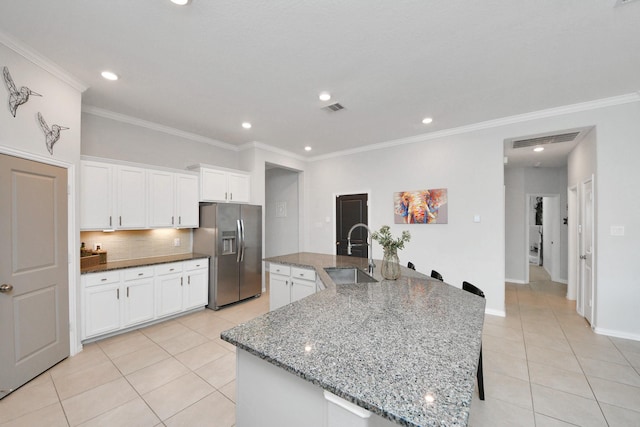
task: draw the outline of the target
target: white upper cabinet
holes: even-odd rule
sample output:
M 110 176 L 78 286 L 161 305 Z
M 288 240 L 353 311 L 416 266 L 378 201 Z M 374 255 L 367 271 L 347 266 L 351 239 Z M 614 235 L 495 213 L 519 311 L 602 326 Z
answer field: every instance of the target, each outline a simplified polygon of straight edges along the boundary
M 149 175 L 149 198 L 150 208 L 149 223 L 150 227 L 176 227 L 195 228 L 199 225 L 198 180 L 197 175 L 177 174 L 160 171 L 151 171 Z
M 145 169 L 132 167 L 116 166 L 116 181 L 117 188 L 115 192 L 116 196 L 116 208 L 117 218 L 113 219 L 118 222 L 114 225 L 118 228 L 136 229 L 145 228 L 147 223 L 147 199 L 146 195 L 147 181 L 147 173 Z
M 175 178 L 173 173 L 161 171 L 152 171 L 149 175 L 149 202 L 150 206 L 149 227 L 175 227 L 177 223 L 174 210 L 175 206 Z
M 250 202 L 250 174 L 244 172 L 219 168 L 206 167 L 202 165 L 195 165 L 188 168 L 200 172 L 200 201 L 207 202 L 227 202 L 246 203 Z
M 227 201 L 232 202 L 250 202 L 250 177 L 248 174 L 232 173 L 227 174 L 228 182 L 228 190 L 229 196 Z
M 228 195 L 227 184 L 227 173 L 223 171 L 219 171 L 214 169 L 203 169 L 200 170 L 201 184 L 201 188 L 200 201 L 226 201 Z
M 98 230 L 109 229 L 113 227 L 113 206 L 114 202 L 113 195 L 113 173 L 114 165 L 90 161 L 81 161 L 81 180 L 80 193 L 81 207 L 80 220 L 82 229 L 93 230 Z
M 183 174 L 176 174 L 176 213 L 178 217 L 178 227 L 184 227 L 197 228 L 199 225 L 199 215 L 198 176 Z
M 81 165 L 81 230 L 138 229 L 171 227 L 196 228 L 199 224 L 199 177 L 193 173 L 183 173 L 89 160 L 82 160 Z

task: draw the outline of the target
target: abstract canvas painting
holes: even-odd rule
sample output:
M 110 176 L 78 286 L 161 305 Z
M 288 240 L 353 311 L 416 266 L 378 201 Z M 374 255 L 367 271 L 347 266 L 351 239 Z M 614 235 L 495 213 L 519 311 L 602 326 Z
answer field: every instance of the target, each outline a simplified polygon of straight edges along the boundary
M 397 224 L 444 224 L 448 223 L 447 188 L 443 189 L 433 189 L 413 191 L 394 192 L 394 222 Z

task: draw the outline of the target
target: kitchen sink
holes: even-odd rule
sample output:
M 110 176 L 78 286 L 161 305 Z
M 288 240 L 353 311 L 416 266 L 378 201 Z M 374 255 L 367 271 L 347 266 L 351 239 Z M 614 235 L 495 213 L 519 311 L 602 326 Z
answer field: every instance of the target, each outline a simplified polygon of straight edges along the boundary
M 354 267 L 332 267 L 330 268 L 323 268 L 327 273 L 336 284 L 345 284 L 366 283 L 379 282 L 364 271 Z

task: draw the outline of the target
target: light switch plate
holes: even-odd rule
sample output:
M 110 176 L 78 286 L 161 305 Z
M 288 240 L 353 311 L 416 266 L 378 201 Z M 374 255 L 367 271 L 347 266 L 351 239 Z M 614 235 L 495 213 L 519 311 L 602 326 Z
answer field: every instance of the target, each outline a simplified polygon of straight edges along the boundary
M 611 226 L 610 229 L 610 235 L 613 236 L 624 236 L 625 234 L 625 227 L 623 226 Z
M 481 218 L 480 215 L 474 215 L 473 221 L 476 223 L 480 223 L 481 222 Z

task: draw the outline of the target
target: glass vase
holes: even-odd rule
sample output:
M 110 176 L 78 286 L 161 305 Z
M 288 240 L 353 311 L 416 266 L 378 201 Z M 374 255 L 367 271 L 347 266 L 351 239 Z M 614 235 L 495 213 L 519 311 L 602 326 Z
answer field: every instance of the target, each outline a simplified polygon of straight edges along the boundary
M 384 279 L 391 280 L 396 280 L 400 275 L 400 268 L 399 259 L 397 254 L 397 250 L 391 249 L 385 249 L 383 257 L 381 270 L 381 274 Z

